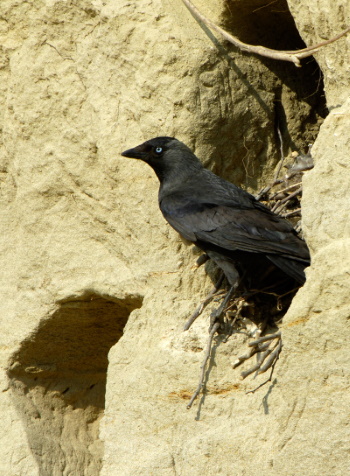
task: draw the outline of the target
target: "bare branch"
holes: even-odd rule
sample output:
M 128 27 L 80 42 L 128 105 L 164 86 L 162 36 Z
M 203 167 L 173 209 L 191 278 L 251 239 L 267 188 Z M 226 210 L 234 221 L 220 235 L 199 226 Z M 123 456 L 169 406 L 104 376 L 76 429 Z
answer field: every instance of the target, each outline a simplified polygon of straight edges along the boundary
M 278 332 L 264 336 L 256 340 L 249 343 L 248 346 L 251 347 L 259 345 L 261 343 L 265 342 L 270 341 L 276 338 L 280 338 L 281 337 L 281 333 L 279 330 Z
M 345 30 L 336 36 L 330 39 L 303 49 L 292 51 L 281 51 L 272 49 L 257 45 L 252 45 L 242 42 L 205 17 L 193 4 L 190 0 L 183 0 L 183 2 L 198 21 L 203 23 L 213 30 L 219 33 L 227 40 L 242 51 L 256 54 L 273 59 L 287 61 L 294 63 L 296 67 L 301 67 L 300 60 L 307 57 L 311 56 L 322 47 L 334 42 L 344 36 L 350 31 L 350 26 Z
M 282 348 L 282 341 L 280 338 L 275 348 L 272 350 L 269 349 L 271 354 L 269 358 L 268 358 L 263 366 L 262 365 L 258 371 L 258 374 L 264 373 L 266 371 L 271 367 L 278 358 Z M 267 355 L 266 356 L 260 364 L 262 364 L 265 359 L 266 359 Z
M 246 371 L 242 372 L 241 375 L 242 379 L 244 379 L 248 376 L 255 372 L 256 371 L 258 371 L 260 367 L 260 362 L 257 362 L 255 365 Z
M 260 338 L 248 344 L 251 348 L 248 353 L 241 357 L 234 363 L 233 367 L 236 368 L 243 360 L 247 360 L 256 353 L 258 353 L 258 360 L 256 364 L 248 370 L 241 373 L 242 380 L 256 371 L 259 374 L 263 373 L 272 367 L 272 370 L 269 379 L 257 388 L 259 388 L 271 380 L 273 371 L 282 349 L 282 342 L 281 333 L 279 330 L 277 333 L 271 334 Z M 252 393 L 256 390 L 256 388 Z
M 281 194 L 291 190 L 294 188 L 299 187 L 302 185 L 302 182 L 298 182 L 294 184 L 292 184 L 288 186 L 283 189 L 277 191 L 271 198 L 272 199 L 273 199 L 279 194 Z
M 281 216 L 285 218 L 289 218 L 293 216 L 301 216 L 301 208 L 297 208 L 297 209 L 290 211 L 291 212 L 281 214 Z
M 233 364 L 232 367 L 235 369 L 245 361 L 252 357 L 253 355 L 257 353 L 265 350 L 269 347 L 270 343 L 267 343 L 263 345 L 258 347 L 254 347 L 250 348 L 248 352 L 245 354 L 239 357 L 238 358 Z
M 295 191 L 291 193 L 286 197 L 276 202 L 277 203 L 273 206 L 271 210 L 276 213 L 280 213 L 283 208 L 287 205 L 288 201 L 295 197 L 302 192 L 302 186 Z
M 273 363 L 271 367 L 271 370 L 269 378 L 265 381 L 259 385 L 254 389 L 247 392 L 246 393 L 246 394 L 253 393 L 253 394 L 267 383 L 272 381 L 272 377 L 274 370 L 276 364 L 279 356 L 278 356 L 276 360 Z

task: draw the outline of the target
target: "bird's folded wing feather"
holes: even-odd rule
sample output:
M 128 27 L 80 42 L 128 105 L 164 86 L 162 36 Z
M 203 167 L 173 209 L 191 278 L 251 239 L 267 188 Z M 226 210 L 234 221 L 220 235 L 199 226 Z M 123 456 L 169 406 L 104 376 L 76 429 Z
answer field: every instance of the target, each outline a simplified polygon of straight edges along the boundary
M 163 198 L 160 203 L 161 211 L 171 226 L 185 238 L 193 242 L 200 241 L 215 245 L 227 250 L 237 250 L 270 254 L 270 253 L 305 261 L 309 260 L 309 255 L 306 245 L 296 234 L 290 223 L 274 214 L 262 204 L 253 198 L 242 206 L 242 202 L 235 205 L 234 201 L 226 203 L 213 203 L 197 200 L 174 194 Z

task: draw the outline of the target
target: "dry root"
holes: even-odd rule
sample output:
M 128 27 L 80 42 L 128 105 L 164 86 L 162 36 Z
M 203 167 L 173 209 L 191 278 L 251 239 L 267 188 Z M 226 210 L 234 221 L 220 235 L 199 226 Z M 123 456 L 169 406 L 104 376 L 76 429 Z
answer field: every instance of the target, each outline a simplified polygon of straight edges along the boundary
M 233 364 L 233 368 L 236 368 L 256 354 L 257 356 L 257 361 L 255 365 L 246 371 L 242 372 L 241 375 L 242 379 L 243 379 L 255 372 L 255 376 L 263 373 L 270 369 L 271 371 L 269 378 L 264 382 L 253 390 L 252 390 L 247 393 L 253 393 L 268 382 L 271 381 L 275 365 L 276 364 L 282 349 L 282 341 L 281 332 L 279 331 L 275 333 L 267 335 L 249 343 L 249 351 L 245 354 L 239 357 Z
M 209 335 L 203 361 L 200 368 L 200 376 L 198 385 L 187 407 L 190 408 L 204 386 L 207 365 L 209 361 L 212 349 L 212 345 L 215 334 L 218 333 L 225 337 L 220 340 L 225 343 L 229 337 L 235 332 L 244 332 L 255 340 L 247 344 L 249 348 L 247 353 L 239 357 L 233 365 L 234 369 L 257 354 L 257 363 L 248 370 L 241 373 L 243 379 L 254 372 L 258 375 L 271 369 L 271 373 L 269 379 L 257 388 L 259 388 L 266 383 L 271 380 L 274 368 L 282 348 L 281 332 L 278 332 L 261 337 L 267 327 L 267 320 L 262 318 L 266 306 L 269 306 L 271 311 L 271 303 L 263 303 L 259 295 L 259 305 L 256 305 L 257 299 L 260 292 L 256 291 L 250 295 L 249 300 L 239 295 L 235 289 L 231 288 L 225 295 L 221 304 L 218 309 L 214 310 L 211 314 L 211 322 L 209 330 Z M 287 294 L 284 296 L 274 296 L 275 300 L 275 310 L 278 315 L 284 312 L 288 298 Z M 266 293 L 262 292 L 262 294 L 271 297 L 271 293 Z M 212 292 L 209 296 L 213 296 Z

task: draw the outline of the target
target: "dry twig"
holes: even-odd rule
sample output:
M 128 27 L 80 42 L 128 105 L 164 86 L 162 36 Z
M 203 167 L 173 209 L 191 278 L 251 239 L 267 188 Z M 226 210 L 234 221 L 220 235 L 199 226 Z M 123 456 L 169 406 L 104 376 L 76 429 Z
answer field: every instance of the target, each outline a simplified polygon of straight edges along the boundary
M 301 208 L 298 208 L 296 209 L 286 213 L 282 213 L 281 216 L 285 218 L 289 218 L 297 216 L 301 217 Z
M 302 187 L 299 187 L 297 190 L 291 193 L 286 197 L 282 199 L 277 201 L 275 205 L 272 207 L 271 211 L 278 214 L 286 205 L 288 201 L 300 194 L 301 194 L 302 190 Z M 281 205 L 284 205 L 282 208 Z
M 250 359 L 253 355 L 258 354 L 258 359 L 256 364 L 248 370 L 241 373 L 241 377 L 244 379 L 256 371 L 258 375 L 265 372 L 270 368 L 272 368 L 277 361 L 282 348 L 282 344 L 281 331 L 277 332 L 260 338 L 248 344 L 250 348 L 247 353 L 239 357 L 233 364 L 233 368 L 236 368 L 244 362 Z M 272 373 L 270 377 L 272 377 Z
M 250 45 L 239 40 L 227 32 L 203 15 L 190 0 L 183 0 L 183 2 L 187 7 L 196 19 L 198 21 L 203 23 L 211 29 L 222 35 L 227 40 L 242 51 L 255 54 L 273 59 L 293 62 L 297 67 L 301 67 L 300 60 L 307 57 L 311 56 L 315 53 L 322 47 L 332 43 L 344 36 L 350 31 L 350 27 L 346 28 L 343 32 L 330 39 L 303 49 L 292 51 L 281 51 L 268 48 L 258 45 Z
M 273 199 L 274 199 L 278 196 L 276 195 L 282 194 L 302 185 L 302 182 L 297 182 L 297 183 L 290 185 L 286 187 L 285 188 L 278 191 L 270 198 Z

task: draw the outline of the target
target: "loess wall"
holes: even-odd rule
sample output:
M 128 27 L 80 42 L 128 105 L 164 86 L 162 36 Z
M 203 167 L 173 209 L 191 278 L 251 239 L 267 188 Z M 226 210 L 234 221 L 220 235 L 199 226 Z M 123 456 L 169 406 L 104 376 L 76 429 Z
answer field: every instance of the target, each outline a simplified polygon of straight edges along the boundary
M 34 2 L 0 1 L 0 286 L 0 338 L 1 388 L 0 473 L 10 476 L 113 475 L 309 475 L 348 474 L 349 338 L 350 307 L 348 301 L 350 259 L 348 214 L 350 138 L 349 133 L 349 36 L 323 48 L 298 69 L 293 65 L 243 54 L 196 22 L 181 0 L 81 0 L 39 0 Z M 305 286 L 299 291 L 283 323 L 284 348 L 271 384 L 252 394 L 246 394 L 261 381 L 239 380 L 240 369 L 232 370 L 232 362 L 246 350 L 246 336 L 238 334 L 214 346 L 206 392 L 188 412 L 185 406 L 196 385 L 208 333 L 208 313 L 200 317 L 188 332 L 181 331 L 185 320 L 212 287 L 210 266 L 194 269 L 198 254 L 166 224 L 157 207 L 157 180 L 148 165 L 120 157 L 120 152 L 154 136 L 171 135 L 187 143 L 211 170 L 253 192 L 270 179 L 279 160 L 278 128 L 283 138 L 284 154 L 294 150 L 305 152 L 312 142 L 315 167 L 304 178 L 303 229 L 313 257 Z M 204 14 L 242 40 L 272 48 L 292 50 L 328 39 L 346 29 L 350 6 L 339 0 L 249 0 L 194 1 Z

